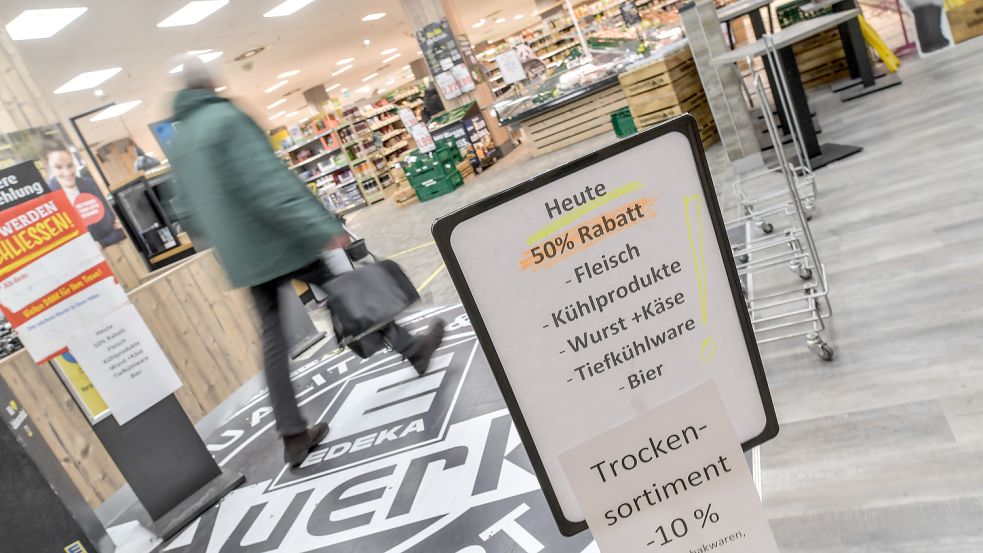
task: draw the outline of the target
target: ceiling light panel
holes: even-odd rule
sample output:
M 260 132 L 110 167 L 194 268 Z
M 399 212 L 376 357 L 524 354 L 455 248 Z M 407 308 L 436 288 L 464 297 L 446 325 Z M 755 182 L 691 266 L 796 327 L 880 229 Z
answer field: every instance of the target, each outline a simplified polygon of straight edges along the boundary
M 382 55 L 385 56 L 396 52 L 397 50 L 397 48 L 390 48 L 381 52 Z
M 95 88 L 117 74 L 121 71 L 120 67 L 113 68 L 81 73 L 55 90 L 54 94 L 61 94 Z
M 336 65 L 340 66 L 347 65 L 354 61 L 354 58 L 345 58 L 336 62 Z
M 223 51 L 217 51 L 213 52 L 203 53 L 198 56 L 201 61 L 205 63 L 208 63 L 217 59 L 223 55 Z
M 278 79 L 285 79 L 298 75 L 300 72 L 300 70 L 291 70 L 282 73 L 277 76 Z
M 362 19 L 363 22 L 374 21 L 382 19 L 386 16 L 386 12 L 378 12 L 376 13 L 372 13 L 365 16 Z
M 230 0 L 197 0 L 190 2 L 156 25 L 161 28 L 194 25 L 206 18 L 228 4 Z
M 285 115 L 286 113 L 285 111 L 281 111 L 269 117 L 269 120 L 275 120 Z
M 136 107 L 143 102 L 140 100 L 131 101 L 113 105 L 101 111 L 88 120 L 91 122 L 97 122 L 118 117 Z
M 313 2 L 315 0 L 286 0 L 268 12 L 264 13 L 264 17 L 270 18 L 275 17 L 281 17 L 288 16 L 298 11 Z
M 88 10 L 84 7 L 72 8 L 44 9 L 25 10 L 12 20 L 5 26 L 11 40 L 28 40 L 50 38 L 56 34 Z
M 281 99 L 276 101 L 268 106 L 267 105 L 267 109 L 272 109 L 287 102 L 287 98 L 283 98 Z
M 281 80 L 275 84 L 265 90 L 266 93 L 271 93 L 284 86 L 288 84 L 288 80 Z
M 373 73 L 361 79 L 362 82 L 367 82 L 378 76 L 378 73 Z
M 398 53 L 395 54 L 384 59 L 383 59 L 382 63 L 388 63 L 400 57 L 402 55 Z
M 336 84 L 338 83 L 335 84 L 330 86 L 325 89 L 327 90 L 325 91 L 330 92 L 340 87 L 340 84 Z
M 346 66 L 341 68 L 333 72 L 332 71 L 332 76 L 337 76 L 349 70 L 353 67 L 352 65 L 348 65 Z

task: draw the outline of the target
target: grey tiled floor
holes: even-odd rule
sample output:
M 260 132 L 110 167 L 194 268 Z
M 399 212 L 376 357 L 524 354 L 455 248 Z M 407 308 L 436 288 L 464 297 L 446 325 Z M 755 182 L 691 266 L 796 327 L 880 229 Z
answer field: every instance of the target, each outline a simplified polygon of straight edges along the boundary
M 763 485 L 766 510 L 784 552 L 897 552 L 980 553 L 983 549 L 983 343 L 979 338 L 983 317 L 983 112 L 983 38 L 925 60 L 904 59 L 903 85 L 845 104 L 826 91 L 812 95 L 823 129 L 822 140 L 864 146 L 865 152 L 818 171 L 820 198 L 813 229 L 829 275 L 834 316 L 829 334 L 838 354 L 832 363 L 822 363 L 797 339 L 766 346 L 763 353 L 783 433 L 763 448 Z M 382 257 L 430 243 L 429 225 L 437 217 L 615 140 L 611 134 L 537 159 L 523 147 L 454 193 L 427 203 L 400 208 L 387 201 L 352 215 L 350 225 Z M 457 296 L 434 246 L 425 246 L 396 257 L 418 285 L 432 278 L 423 293 L 426 303 L 457 303 Z M 708 152 L 718 185 L 729 172 L 718 145 Z

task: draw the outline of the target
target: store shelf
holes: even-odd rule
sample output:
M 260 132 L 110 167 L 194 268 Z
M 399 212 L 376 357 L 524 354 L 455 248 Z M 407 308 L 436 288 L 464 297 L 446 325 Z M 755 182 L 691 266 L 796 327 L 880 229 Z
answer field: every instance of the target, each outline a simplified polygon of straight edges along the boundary
M 549 58 L 572 48 L 578 45 L 578 42 L 575 41 L 570 44 L 543 55 L 538 56 L 540 60 L 545 61 Z
M 305 165 L 339 151 L 342 147 L 336 147 L 331 149 L 327 150 L 319 154 L 306 159 L 300 162 L 294 164 L 289 167 L 292 170 Z
M 357 181 L 355 179 L 340 183 L 336 183 L 326 186 L 319 186 L 320 191 L 329 192 L 336 190 L 339 190 L 346 187 L 352 186 L 357 184 Z
M 329 129 L 311 137 L 304 142 L 293 146 L 289 149 L 288 149 L 283 152 L 288 154 L 320 140 L 323 137 L 329 135 L 337 129 Z
M 406 128 L 400 128 L 385 134 L 382 137 L 382 141 L 384 142 L 391 139 L 403 134 L 407 133 Z
M 367 206 L 365 199 L 357 201 L 340 208 L 336 208 L 336 213 L 342 215 L 363 207 Z
M 370 125 L 370 130 L 374 132 L 389 125 L 393 124 L 400 121 L 400 117 L 392 117 L 378 122 L 374 125 Z
M 328 171 L 324 171 L 315 176 L 312 177 L 305 181 L 305 183 L 308 183 L 316 181 L 328 175 L 330 175 L 344 169 L 349 169 L 351 165 L 347 165 L 340 166 Z
M 382 149 L 381 155 L 385 157 L 404 148 L 408 147 L 409 144 L 408 141 L 404 141 L 404 142 L 394 145 L 388 148 Z
M 377 108 L 372 109 L 362 113 L 367 118 L 374 117 L 391 111 L 398 110 L 398 106 L 394 104 L 388 104 L 388 105 Z

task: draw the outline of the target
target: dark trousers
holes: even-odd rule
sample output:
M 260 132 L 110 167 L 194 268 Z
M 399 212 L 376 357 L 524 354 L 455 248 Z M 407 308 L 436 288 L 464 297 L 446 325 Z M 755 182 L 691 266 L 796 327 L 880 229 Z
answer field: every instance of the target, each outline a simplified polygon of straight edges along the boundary
M 305 432 L 308 423 L 300 411 L 290 376 L 290 369 L 288 357 L 288 345 L 282 324 L 279 296 L 281 288 L 290 287 L 292 279 L 321 286 L 333 277 L 322 262 L 318 261 L 301 269 L 250 288 L 261 321 L 263 348 L 263 365 L 278 432 L 283 437 Z M 416 342 L 410 333 L 398 325 L 392 323 L 380 331 L 391 348 L 408 358 Z

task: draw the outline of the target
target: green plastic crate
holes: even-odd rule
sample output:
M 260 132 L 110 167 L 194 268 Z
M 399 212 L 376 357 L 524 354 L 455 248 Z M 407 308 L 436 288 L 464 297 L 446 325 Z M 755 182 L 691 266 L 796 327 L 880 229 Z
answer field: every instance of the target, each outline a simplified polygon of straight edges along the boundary
M 626 107 L 611 113 L 611 122 L 617 137 L 622 138 L 629 136 L 637 132 L 637 128 L 629 109 Z
M 454 173 L 443 178 L 431 180 L 426 186 L 414 187 L 418 199 L 422 202 L 447 194 L 454 191 L 463 183 L 463 179 L 459 173 Z

